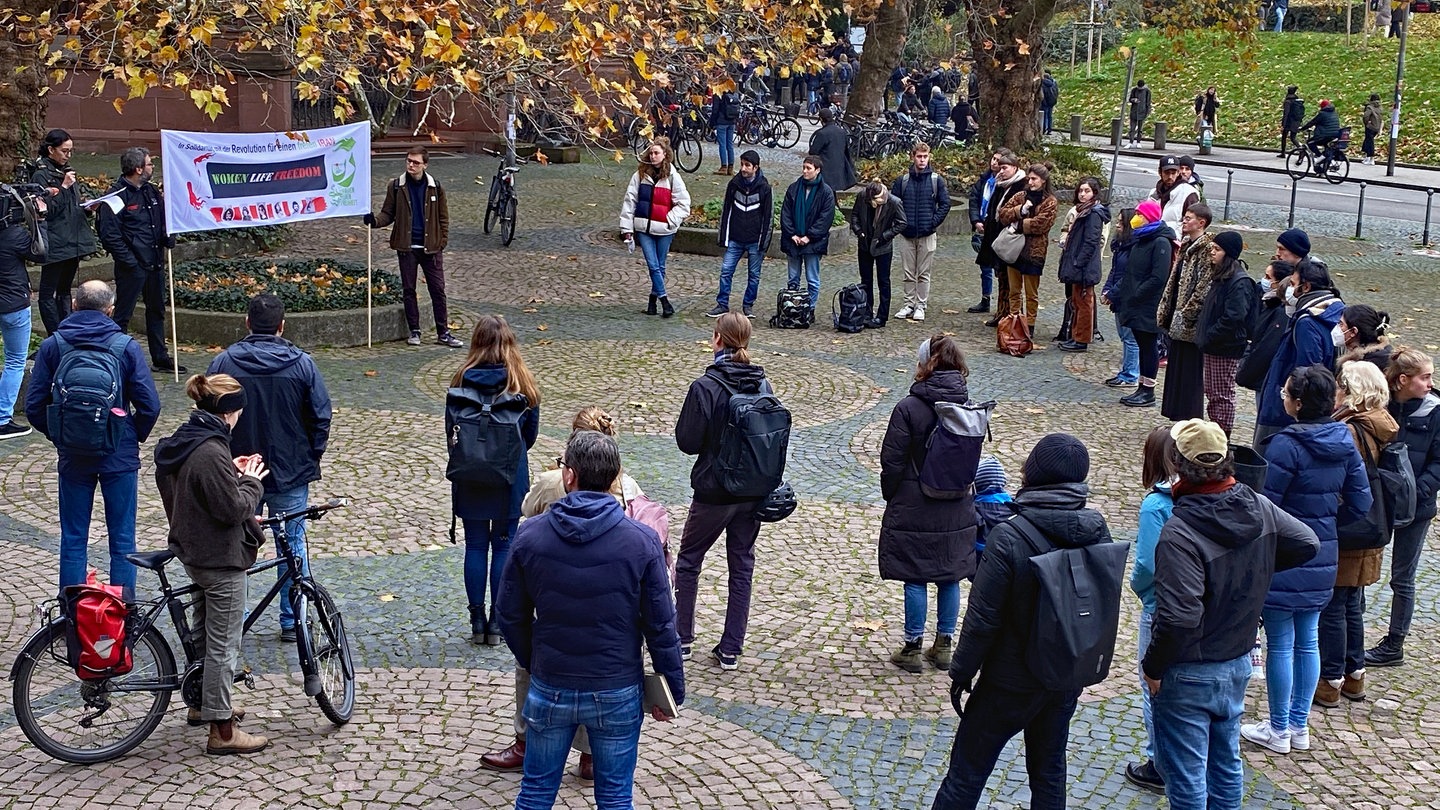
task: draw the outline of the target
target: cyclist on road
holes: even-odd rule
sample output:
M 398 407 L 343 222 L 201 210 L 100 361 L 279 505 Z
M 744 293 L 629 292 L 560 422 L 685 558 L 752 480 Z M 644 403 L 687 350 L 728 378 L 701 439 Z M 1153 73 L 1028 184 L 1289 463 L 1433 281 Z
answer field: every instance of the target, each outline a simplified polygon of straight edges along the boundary
M 190 709 L 189 723 L 210 725 L 206 753 L 216 755 L 257 753 L 269 745 L 266 736 L 248 734 L 234 723 L 246 714 L 232 704 L 230 695 L 241 647 L 247 595 L 247 569 L 254 564 L 264 536 L 254 516 L 264 492 L 263 480 L 269 472 L 259 454 L 231 458 L 230 436 L 246 405 L 246 390 L 229 374 L 191 376 L 185 393 L 196 403 L 187 420 L 173 435 L 158 442 L 155 451 L 156 480 L 169 525 L 169 550 L 181 560 L 191 580 L 203 593 L 195 609 L 195 625 L 203 657 L 201 710 Z
M 1316 172 L 1323 174 L 1329 162 L 1329 147 L 1339 136 L 1341 127 L 1338 113 L 1330 99 L 1322 99 L 1317 114 L 1301 127 L 1302 132 L 1313 130 L 1306 143 L 1311 155 L 1317 159 Z

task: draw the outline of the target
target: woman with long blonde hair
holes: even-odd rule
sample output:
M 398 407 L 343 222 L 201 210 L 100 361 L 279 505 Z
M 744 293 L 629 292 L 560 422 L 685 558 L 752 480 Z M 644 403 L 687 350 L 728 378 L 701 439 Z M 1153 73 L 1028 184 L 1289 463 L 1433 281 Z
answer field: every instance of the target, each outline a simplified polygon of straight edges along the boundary
M 519 523 L 522 502 L 531 481 L 526 453 L 520 451 L 511 468 L 488 480 L 510 480 L 509 486 L 465 480 L 452 480 L 452 512 L 465 528 L 464 580 L 468 599 L 472 641 L 494 647 L 502 642 L 499 624 L 493 608 L 510 542 Z M 540 392 L 519 351 L 515 334 L 506 321 L 497 315 L 478 316 L 465 361 L 453 376 L 447 398 L 447 415 L 455 408 L 488 406 L 495 411 L 514 415 L 526 451 L 532 447 L 538 435 Z M 487 570 L 490 588 L 491 610 L 486 610 Z

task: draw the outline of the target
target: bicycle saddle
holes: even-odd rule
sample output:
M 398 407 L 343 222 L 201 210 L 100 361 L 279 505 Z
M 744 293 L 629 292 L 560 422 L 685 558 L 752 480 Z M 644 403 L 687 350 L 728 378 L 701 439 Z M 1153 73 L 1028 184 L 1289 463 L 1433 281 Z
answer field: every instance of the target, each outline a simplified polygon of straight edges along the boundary
M 138 567 L 156 571 L 163 569 L 168 562 L 175 558 L 175 554 L 167 549 L 147 552 L 127 554 L 126 559 Z

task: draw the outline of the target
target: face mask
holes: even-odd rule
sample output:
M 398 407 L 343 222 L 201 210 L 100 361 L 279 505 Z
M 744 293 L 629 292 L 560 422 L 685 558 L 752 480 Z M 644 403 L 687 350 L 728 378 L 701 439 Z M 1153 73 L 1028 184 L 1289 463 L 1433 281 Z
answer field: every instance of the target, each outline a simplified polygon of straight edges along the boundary
M 1259 286 L 1263 296 L 1271 293 L 1273 285 L 1273 282 L 1267 278 L 1262 278 L 1259 282 Z
M 1133 229 L 1137 229 L 1147 224 L 1145 218 L 1137 214 L 1131 217 L 1130 224 Z
M 1295 306 L 1297 301 L 1298 296 L 1297 296 L 1294 285 L 1289 285 L 1285 291 L 1285 301 L 1288 306 Z

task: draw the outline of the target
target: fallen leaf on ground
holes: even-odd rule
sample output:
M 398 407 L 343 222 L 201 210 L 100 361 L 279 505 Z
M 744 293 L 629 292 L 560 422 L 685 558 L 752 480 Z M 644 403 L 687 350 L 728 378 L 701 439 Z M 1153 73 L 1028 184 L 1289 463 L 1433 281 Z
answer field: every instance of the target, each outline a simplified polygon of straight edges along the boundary
M 553 343 L 553 339 L 540 339 L 536 341 L 536 345 L 544 346 L 549 345 Z
M 945 336 L 955 336 L 957 333 L 953 331 L 943 331 L 941 334 Z
M 548 331 L 549 328 L 547 324 L 540 324 L 535 328 L 539 331 Z
M 388 593 L 384 593 L 379 596 L 379 600 L 383 602 L 389 602 L 395 600 L 395 595 Z
M 884 620 L 863 620 L 852 623 L 852 627 L 856 630 L 870 632 L 881 630 L 885 625 Z
M 950 309 L 942 309 L 942 314 L 960 314 L 960 310 Z
M 367 370 L 363 372 L 364 376 L 371 377 L 377 377 L 379 372 L 376 370 Z
M 216 345 L 212 345 L 207 347 L 206 351 L 213 354 L 223 351 L 223 347 Z
M 533 307 L 527 307 L 522 309 L 522 313 L 529 314 L 533 314 L 538 312 L 538 309 Z
M 606 293 L 595 291 L 588 294 L 590 298 L 601 298 L 606 297 Z
M 1046 412 L 1040 408 L 1026 408 L 1024 412 L 1031 414 L 1043 414 Z
M 638 409 L 645 409 L 649 406 L 646 402 L 640 401 L 632 401 L 627 403 L 628 406 Z

